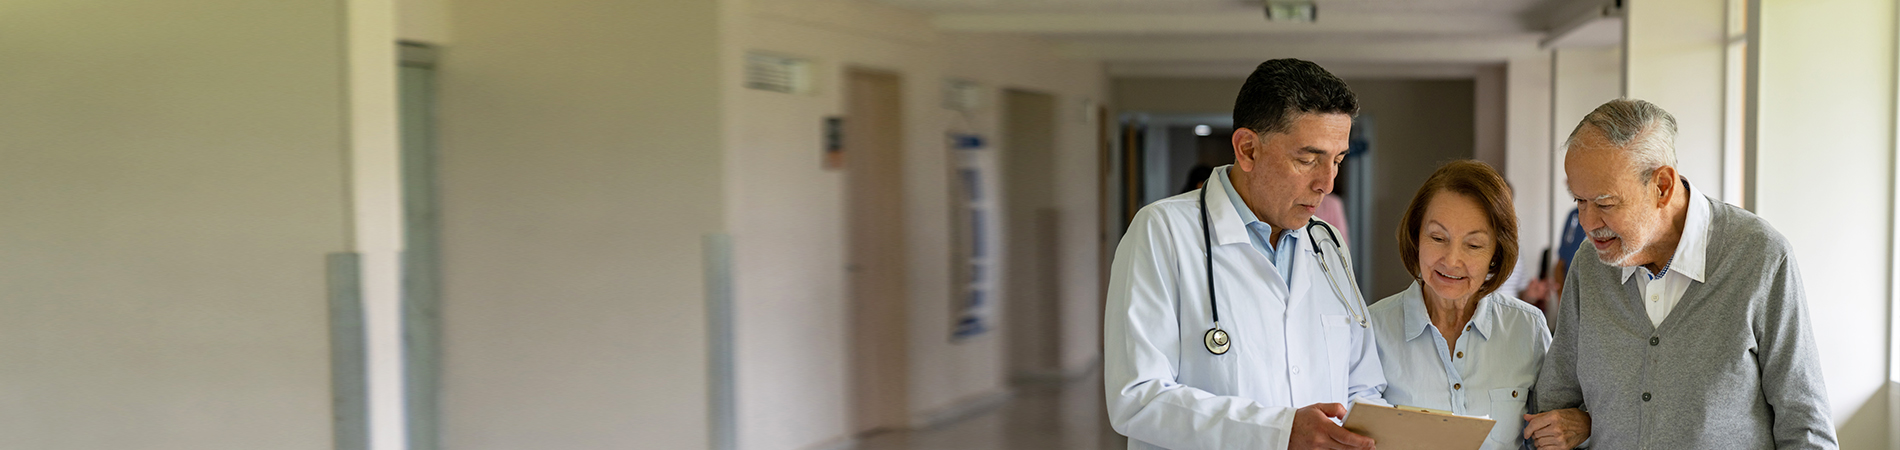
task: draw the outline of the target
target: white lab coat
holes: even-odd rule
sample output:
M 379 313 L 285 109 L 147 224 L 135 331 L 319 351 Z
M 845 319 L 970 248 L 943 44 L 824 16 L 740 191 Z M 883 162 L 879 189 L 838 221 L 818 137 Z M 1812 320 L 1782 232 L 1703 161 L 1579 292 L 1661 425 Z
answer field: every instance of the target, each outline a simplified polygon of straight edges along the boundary
M 1299 241 L 1289 290 L 1265 255 L 1255 248 L 1222 183 L 1210 178 L 1206 198 L 1213 225 L 1213 259 L 1222 327 L 1230 336 L 1232 347 L 1225 355 L 1214 355 L 1204 347 L 1203 334 L 1213 326 L 1209 308 L 1198 190 L 1151 203 L 1137 214 L 1115 253 L 1105 309 L 1105 386 L 1107 407 L 1113 429 L 1129 438 L 1129 449 L 1285 449 L 1288 445 L 1293 414 L 1298 408 L 1317 403 L 1383 402 L 1381 396 L 1386 383 L 1371 330 L 1358 324 L 1328 284 L 1307 236 Z M 1345 296 L 1358 296 L 1340 275 Z

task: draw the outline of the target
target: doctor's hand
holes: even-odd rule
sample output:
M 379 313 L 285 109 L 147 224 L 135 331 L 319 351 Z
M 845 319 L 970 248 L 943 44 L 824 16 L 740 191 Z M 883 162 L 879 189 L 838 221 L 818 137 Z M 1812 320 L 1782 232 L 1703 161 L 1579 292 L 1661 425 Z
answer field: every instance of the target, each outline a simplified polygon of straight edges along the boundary
M 1590 437 L 1591 418 L 1588 413 L 1576 408 L 1549 411 L 1541 414 L 1527 414 L 1523 416 L 1528 422 L 1524 429 L 1524 437 L 1528 440 L 1532 440 L 1537 450 L 1567 450 L 1575 448 Z
M 1344 418 L 1348 411 L 1344 405 L 1337 403 L 1318 403 L 1298 409 L 1294 415 L 1288 449 L 1322 449 L 1367 450 L 1375 448 L 1373 439 L 1353 433 L 1336 424 L 1331 418 Z

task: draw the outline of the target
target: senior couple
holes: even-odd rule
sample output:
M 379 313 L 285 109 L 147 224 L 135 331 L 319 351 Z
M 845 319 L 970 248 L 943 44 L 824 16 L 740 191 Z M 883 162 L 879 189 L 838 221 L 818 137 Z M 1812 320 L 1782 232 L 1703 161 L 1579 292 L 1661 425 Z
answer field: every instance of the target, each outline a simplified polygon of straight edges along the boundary
M 1441 167 L 1420 187 L 1401 219 L 1396 244 L 1414 284 L 1367 307 L 1348 274 L 1352 269 L 1330 226 L 1311 217 L 1343 160 L 1356 99 L 1343 82 L 1310 62 L 1289 59 L 1263 62 L 1243 85 L 1235 104 L 1235 164 L 1214 170 L 1204 188 L 1150 204 L 1138 212 L 1114 255 L 1105 320 L 1105 390 L 1111 423 L 1133 449 L 1374 448 L 1381 444 L 1339 426 L 1353 402 L 1414 406 L 1497 420 L 1482 449 L 1700 449 L 1837 448 L 1800 277 L 1788 242 L 1758 215 L 1708 198 L 1674 167 L 1675 118 L 1651 103 L 1627 99 L 1611 100 L 1582 119 L 1565 142 L 1564 171 L 1594 258 L 1579 258 L 1570 269 L 1554 327 L 1534 308 L 1497 290 L 1514 268 L 1519 245 L 1511 190 L 1494 168 L 1476 161 L 1455 161 Z

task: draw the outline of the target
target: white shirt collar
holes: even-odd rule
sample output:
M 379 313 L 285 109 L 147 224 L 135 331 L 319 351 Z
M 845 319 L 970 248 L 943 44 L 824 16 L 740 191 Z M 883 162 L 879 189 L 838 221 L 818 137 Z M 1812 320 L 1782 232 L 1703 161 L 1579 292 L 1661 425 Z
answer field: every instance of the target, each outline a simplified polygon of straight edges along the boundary
M 1666 270 L 1683 275 L 1696 282 L 1706 282 L 1705 272 L 1707 256 L 1709 230 L 1712 225 L 1712 209 L 1711 200 L 1701 194 L 1685 177 L 1681 181 L 1688 190 L 1689 206 L 1683 232 L 1679 240 L 1677 248 L 1670 261 L 1666 262 Z M 1647 269 L 1640 266 L 1622 267 L 1622 280 L 1626 282 L 1639 271 L 1647 273 Z
M 1400 294 L 1397 300 L 1403 303 L 1403 338 L 1408 341 L 1425 335 L 1428 326 L 1432 325 L 1428 309 L 1424 302 L 1421 283 L 1414 281 L 1407 289 Z M 1476 300 L 1478 304 L 1473 315 L 1468 322 L 1478 333 L 1480 338 L 1488 339 L 1492 333 L 1493 312 L 1491 310 L 1494 303 L 1502 300 L 1492 298 L 1503 294 L 1494 292 Z

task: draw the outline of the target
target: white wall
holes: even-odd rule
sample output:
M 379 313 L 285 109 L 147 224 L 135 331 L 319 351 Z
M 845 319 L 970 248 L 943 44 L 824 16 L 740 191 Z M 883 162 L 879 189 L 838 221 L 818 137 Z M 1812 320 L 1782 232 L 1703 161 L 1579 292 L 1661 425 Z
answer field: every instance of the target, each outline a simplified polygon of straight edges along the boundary
M 265 3 L 209 0 L 115 3 L 24 0 L 0 8 L 0 130 L 0 258 L 0 405 L 0 449 L 72 449 L 333 448 L 325 254 L 350 250 L 344 70 L 344 7 L 336 0 L 308 0 Z
M 1618 46 L 1601 47 L 1564 48 L 1553 50 L 1554 68 L 1552 75 L 1552 109 L 1550 141 L 1553 156 L 1549 160 L 1550 202 L 1548 229 L 1553 243 L 1559 241 L 1566 217 L 1576 207 L 1569 191 L 1563 166 L 1564 141 L 1587 114 L 1602 104 L 1622 96 L 1622 50 Z
M 1896 27 L 1894 3 L 1886 0 L 1761 1 L 1758 145 L 1756 209 L 1792 242 L 1801 270 L 1842 449 L 1886 448 L 1889 444 L 1887 393 L 1889 321 L 1891 290 L 1889 254 L 1892 220 Z
M 447 17 L 456 37 L 438 63 L 442 234 L 442 444 L 454 449 L 701 448 L 708 447 L 708 341 L 702 237 L 723 231 L 724 193 L 719 47 L 720 2 L 626 2 L 607 0 L 540 2 L 456 0 Z
M 1555 246 L 1549 216 L 1551 187 L 1549 168 L 1553 157 L 1548 144 L 1552 130 L 1550 117 L 1552 109 L 1552 57 L 1549 51 L 1513 57 L 1506 65 L 1507 115 L 1501 118 L 1506 131 L 1507 157 L 1503 166 L 1498 168 L 1514 188 L 1514 208 L 1519 219 L 1519 269 L 1526 271 L 1521 277 L 1535 277 L 1543 249 Z
M 845 441 L 850 407 L 847 298 L 844 269 L 844 173 L 821 169 L 822 117 L 843 114 L 843 70 L 858 67 L 897 72 L 902 79 L 910 266 L 912 423 L 923 422 L 1006 389 L 1003 329 L 953 343 L 950 339 L 952 293 L 949 156 L 944 134 L 951 130 L 976 132 L 997 143 L 1002 87 L 1050 93 L 1057 97 L 1057 197 L 1065 227 L 1063 247 L 1064 362 L 1087 365 L 1099 351 L 1099 282 L 1097 275 L 1094 123 L 1082 117 L 1082 100 L 1101 97 L 1105 86 L 1098 64 L 1058 59 L 1048 45 L 1028 38 L 971 36 L 934 32 L 925 16 L 869 2 L 850 0 L 728 2 L 722 51 L 725 134 L 725 200 L 735 244 L 735 312 L 739 446 L 749 449 L 799 448 Z M 815 83 L 813 93 L 791 94 L 742 89 L 738 62 L 750 50 L 810 59 Z M 942 83 L 946 77 L 976 81 L 984 91 L 983 107 L 968 117 L 942 107 Z
M 1677 119 L 1679 131 L 1675 143 L 1680 171 L 1710 197 L 1722 200 L 1722 166 L 1725 33 L 1726 0 L 1626 1 L 1624 49 L 1624 96 L 1651 102 L 1667 110 Z

